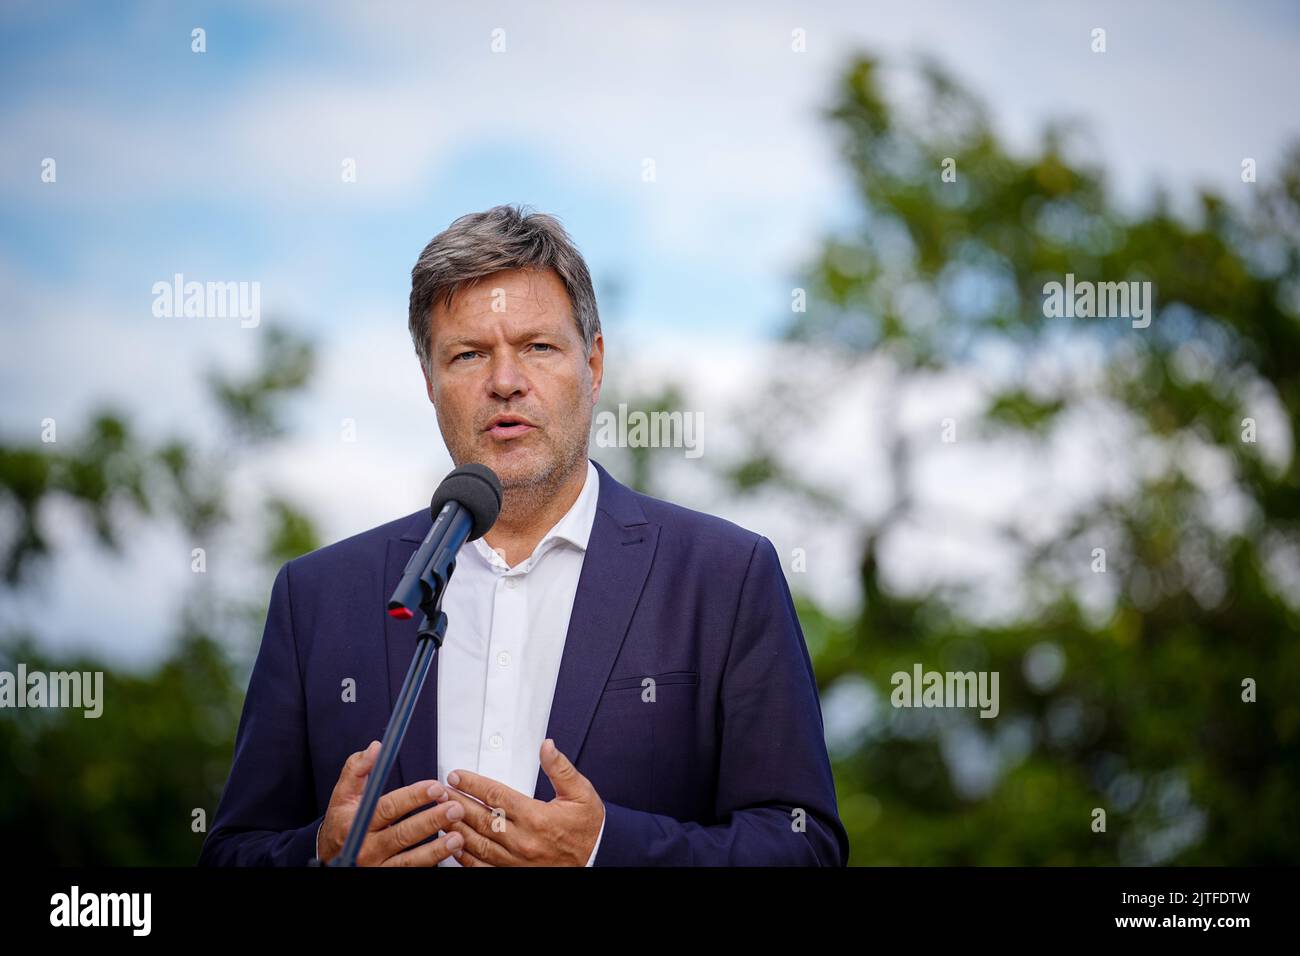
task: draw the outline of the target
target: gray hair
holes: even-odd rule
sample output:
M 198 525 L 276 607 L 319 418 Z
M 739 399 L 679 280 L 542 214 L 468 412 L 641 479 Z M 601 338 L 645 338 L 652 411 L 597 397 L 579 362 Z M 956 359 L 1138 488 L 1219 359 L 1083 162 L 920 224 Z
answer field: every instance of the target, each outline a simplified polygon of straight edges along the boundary
M 524 213 L 524 206 L 499 205 L 485 211 L 463 215 L 426 245 L 412 270 L 408 325 L 416 353 L 427 378 L 431 378 L 431 311 L 437 301 L 448 309 L 457 290 L 473 281 L 496 272 L 514 269 L 553 269 L 565 286 L 573 316 L 588 354 L 601 327 L 592 283 L 586 262 L 557 218 L 544 213 Z

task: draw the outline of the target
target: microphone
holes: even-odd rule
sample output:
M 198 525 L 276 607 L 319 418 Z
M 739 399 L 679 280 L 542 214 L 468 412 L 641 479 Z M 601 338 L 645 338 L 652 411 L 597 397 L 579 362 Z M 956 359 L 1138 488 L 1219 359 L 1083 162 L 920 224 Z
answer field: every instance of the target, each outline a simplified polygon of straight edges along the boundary
M 500 481 L 491 469 L 474 462 L 454 469 L 440 484 L 431 501 L 432 528 L 405 567 L 402 577 L 387 606 L 391 617 L 407 621 L 413 617 L 413 606 L 426 612 L 417 634 L 416 650 L 389 719 L 376 765 L 367 779 L 358 809 L 351 823 L 342 849 L 328 865 L 335 867 L 355 867 L 361 846 L 377 807 L 381 788 L 390 775 L 436 652 L 440 648 L 447 629 L 447 616 L 440 608 L 443 592 L 454 570 L 457 553 L 466 541 L 477 539 L 489 530 L 499 515 L 502 498 Z
M 432 527 L 405 567 L 402 578 L 388 602 L 388 614 L 396 619 L 407 620 L 413 618 L 414 610 L 438 595 L 448 582 L 459 549 L 466 541 L 475 540 L 489 531 L 500 513 L 502 490 L 499 480 L 491 469 L 479 463 L 470 463 L 454 469 L 439 485 L 431 501 Z

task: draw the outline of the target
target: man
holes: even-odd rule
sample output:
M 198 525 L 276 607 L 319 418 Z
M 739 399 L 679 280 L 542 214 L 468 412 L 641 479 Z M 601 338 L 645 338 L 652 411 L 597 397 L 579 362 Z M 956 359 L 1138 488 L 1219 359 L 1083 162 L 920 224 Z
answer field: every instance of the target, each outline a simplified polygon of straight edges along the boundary
M 488 535 L 463 547 L 442 604 L 450 623 L 359 857 L 361 865 L 417 866 L 618 865 L 845 865 L 849 841 L 838 815 L 814 675 L 779 560 L 769 540 L 726 521 L 635 493 L 588 459 L 588 438 L 603 376 L 603 341 L 588 267 L 557 220 L 503 205 L 458 219 L 426 246 L 412 272 L 409 326 L 440 429 L 454 463 L 481 462 L 498 474 L 504 491 L 500 516 Z M 396 621 L 385 614 L 386 601 L 432 521 L 425 509 L 286 563 L 275 580 L 266 627 L 238 730 L 233 766 L 199 863 L 297 865 L 334 859 L 342 847 L 416 642 L 418 620 Z

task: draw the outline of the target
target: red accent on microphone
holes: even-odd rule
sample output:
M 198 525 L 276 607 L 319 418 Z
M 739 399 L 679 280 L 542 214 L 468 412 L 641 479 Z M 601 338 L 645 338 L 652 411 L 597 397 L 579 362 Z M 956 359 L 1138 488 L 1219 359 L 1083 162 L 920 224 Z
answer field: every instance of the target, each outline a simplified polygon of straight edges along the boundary
M 413 613 L 408 609 L 404 607 L 396 607 L 398 608 L 393 608 L 388 611 L 389 615 L 395 619 L 402 620 L 407 620 L 413 618 Z

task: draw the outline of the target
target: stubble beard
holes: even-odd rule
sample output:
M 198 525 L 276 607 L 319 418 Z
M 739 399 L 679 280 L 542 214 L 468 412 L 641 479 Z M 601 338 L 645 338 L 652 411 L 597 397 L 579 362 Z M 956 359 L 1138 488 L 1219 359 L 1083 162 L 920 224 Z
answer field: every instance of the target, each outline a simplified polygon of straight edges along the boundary
M 547 504 L 586 462 L 588 451 L 586 440 L 567 442 L 559 451 L 559 457 L 530 475 L 511 478 L 502 482 L 503 494 L 501 517 L 510 522 L 521 522 L 545 508 Z
M 541 462 L 537 469 L 523 475 L 497 474 L 502 486 L 502 504 L 499 520 L 515 523 L 526 523 L 528 518 L 542 509 L 577 471 L 585 466 L 588 455 L 588 439 L 590 423 L 585 433 L 575 434 L 570 441 L 566 435 L 555 459 Z M 453 460 L 458 466 L 466 462 L 479 460 L 472 437 L 459 452 L 449 447 Z

